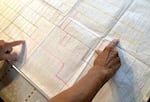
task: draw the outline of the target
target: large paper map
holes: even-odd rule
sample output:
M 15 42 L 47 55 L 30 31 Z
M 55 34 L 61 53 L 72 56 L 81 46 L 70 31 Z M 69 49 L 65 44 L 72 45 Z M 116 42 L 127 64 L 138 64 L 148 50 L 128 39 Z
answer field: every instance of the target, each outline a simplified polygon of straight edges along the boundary
M 57 94 L 63 90 L 71 86 L 85 74 L 91 67 L 95 58 L 94 49 L 102 49 L 111 40 L 115 38 L 119 38 L 120 42 L 117 47 L 119 54 L 121 58 L 122 65 L 120 69 L 116 74 L 102 89 L 94 100 L 93 102 L 141 102 L 147 90 L 146 84 L 150 78 L 150 33 L 150 10 L 150 1 L 146 0 L 44 0 L 0 0 L 0 38 L 7 41 L 20 40 L 26 40 L 26 46 L 23 46 L 26 51 L 24 64 L 21 62 L 15 63 L 17 68 L 23 73 L 43 92 L 49 97 L 51 97 Z M 22 63 L 21 67 L 18 63 Z

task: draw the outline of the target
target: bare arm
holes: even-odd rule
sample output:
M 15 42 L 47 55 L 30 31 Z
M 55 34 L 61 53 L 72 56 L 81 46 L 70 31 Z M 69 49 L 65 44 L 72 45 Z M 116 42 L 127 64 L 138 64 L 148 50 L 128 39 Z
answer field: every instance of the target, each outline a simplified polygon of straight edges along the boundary
M 95 59 L 93 67 L 89 70 L 89 72 L 77 83 L 75 85 L 68 89 L 57 95 L 48 101 L 51 102 L 91 102 L 94 97 L 97 93 L 102 87 L 115 73 L 119 68 L 121 64 L 120 62 L 120 58 L 119 58 L 117 50 L 115 48 L 118 42 L 118 40 L 113 40 L 102 52 L 98 50 L 98 51 L 95 52 L 98 54 L 98 57 Z

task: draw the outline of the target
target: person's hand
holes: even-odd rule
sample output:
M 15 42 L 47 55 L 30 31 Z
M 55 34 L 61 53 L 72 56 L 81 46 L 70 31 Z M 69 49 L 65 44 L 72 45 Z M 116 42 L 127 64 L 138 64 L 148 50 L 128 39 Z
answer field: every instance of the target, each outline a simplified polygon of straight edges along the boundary
M 115 73 L 119 68 L 121 65 L 120 57 L 119 57 L 117 49 L 115 48 L 116 44 L 117 46 L 118 40 L 114 40 L 110 42 L 103 51 L 97 50 L 96 51 L 97 55 L 98 55 L 94 62 L 94 66 L 96 71 L 100 72 L 100 74 L 104 75 L 104 76 L 106 80 L 106 81 L 110 79 Z
M 50 98 L 49 102 L 91 102 L 93 98 L 94 98 L 97 93 L 103 86 L 115 73 L 119 68 L 120 66 L 121 65 L 119 56 L 117 50 L 115 48 L 118 42 L 118 40 L 113 40 L 102 52 L 98 50 L 96 52 L 98 55 L 94 62 L 94 66 L 89 70 L 87 74 L 83 77 L 74 85 L 70 88 L 62 92 L 51 99 Z
M 24 43 L 26 41 L 20 40 L 20 41 L 6 42 L 2 40 L 0 40 L 0 62 L 2 60 L 15 61 L 17 60 L 17 55 L 15 53 L 11 53 L 13 49 L 13 47 Z

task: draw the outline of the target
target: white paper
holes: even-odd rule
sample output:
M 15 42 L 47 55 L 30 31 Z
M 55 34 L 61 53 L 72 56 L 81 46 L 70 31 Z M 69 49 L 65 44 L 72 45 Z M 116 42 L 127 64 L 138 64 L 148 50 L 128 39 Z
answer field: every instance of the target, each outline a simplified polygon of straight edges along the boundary
M 59 93 L 63 90 L 71 86 L 88 71 L 93 64 L 96 55 L 93 50 L 104 47 L 108 44 L 101 44 L 105 38 L 119 38 L 120 42 L 118 46 L 122 62 L 122 66 L 113 79 L 106 84 L 102 89 L 94 100 L 100 102 L 99 99 L 103 102 L 140 102 L 145 92 L 145 85 L 149 75 L 150 53 L 149 32 L 150 2 L 147 0 L 135 0 L 137 1 L 129 0 L 79 0 L 18 0 L 0 0 L 0 38 L 7 41 L 20 40 L 26 40 L 26 54 L 21 51 L 21 47 L 13 50 L 22 54 L 19 57 L 23 58 L 25 63 L 24 62 L 22 67 L 22 61 L 18 61 L 16 65 L 19 69 L 21 71 L 48 96 L 51 97 Z M 23 56 L 24 54 L 26 55 L 25 60 Z M 128 77 L 123 77 L 126 75 Z
M 114 27 L 110 33 L 107 35 L 113 38 L 119 38 L 120 40 L 120 44 L 122 48 L 131 54 L 135 57 L 142 61 L 144 63 L 148 65 L 150 65 L 150 59 L 149 61 L 150 55 L 150 50 L 149 52 L 150 46 L 150 40 L 149 42 L 150 37 L 149 32 L 150 24 L 149 22 L 150 12 L 147 11 L 147 9 L 150 9 L 150 2 L 146 0 L 138 0 L 134 2 L 133 3 L 131 6 L 125 13 Z
M 144 95 L 142 90 L 145 85 L 146 87 L 147 79 L 149 79 L 150 71 L 149 66 L 148 66 L 144 64 L 138 60 L 136 59 L 132 56 L 119 48 L 117 48 L 119 53 L 119 55 L 121 59 L 121 66 L 120 68 L 112 79 L 107 83 L 104 86 L 100 91 L 95 98 L 93 102 L 141 102 L 143 99 Z M 103 49 L 102 45 L 106 46 L 109 42 L 106 37 L 106 39 L 104 39 L 100 45 L 100 49 Z M 103 97 L 104 96 L 106 97 Z
M 78 1 L 79 0 L 45 0 L 47 3 L 53 6 L 57 9 L 64 13 L 64 14 L 69 12 L 74 6 Z

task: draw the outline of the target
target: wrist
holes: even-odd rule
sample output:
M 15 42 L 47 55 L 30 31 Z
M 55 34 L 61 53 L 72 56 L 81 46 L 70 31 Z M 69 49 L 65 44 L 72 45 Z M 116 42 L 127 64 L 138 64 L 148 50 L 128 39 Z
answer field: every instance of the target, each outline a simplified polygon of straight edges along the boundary
M 89 71 L 89 73 L 93 74 L 93 76 L 94 76 L 100 80 L 105 84 L 109 79 L 110 77 L 109 78 L 109 73 L 106 69 L 106 68 L 101 67 L 97 66 L 93 66 Z

